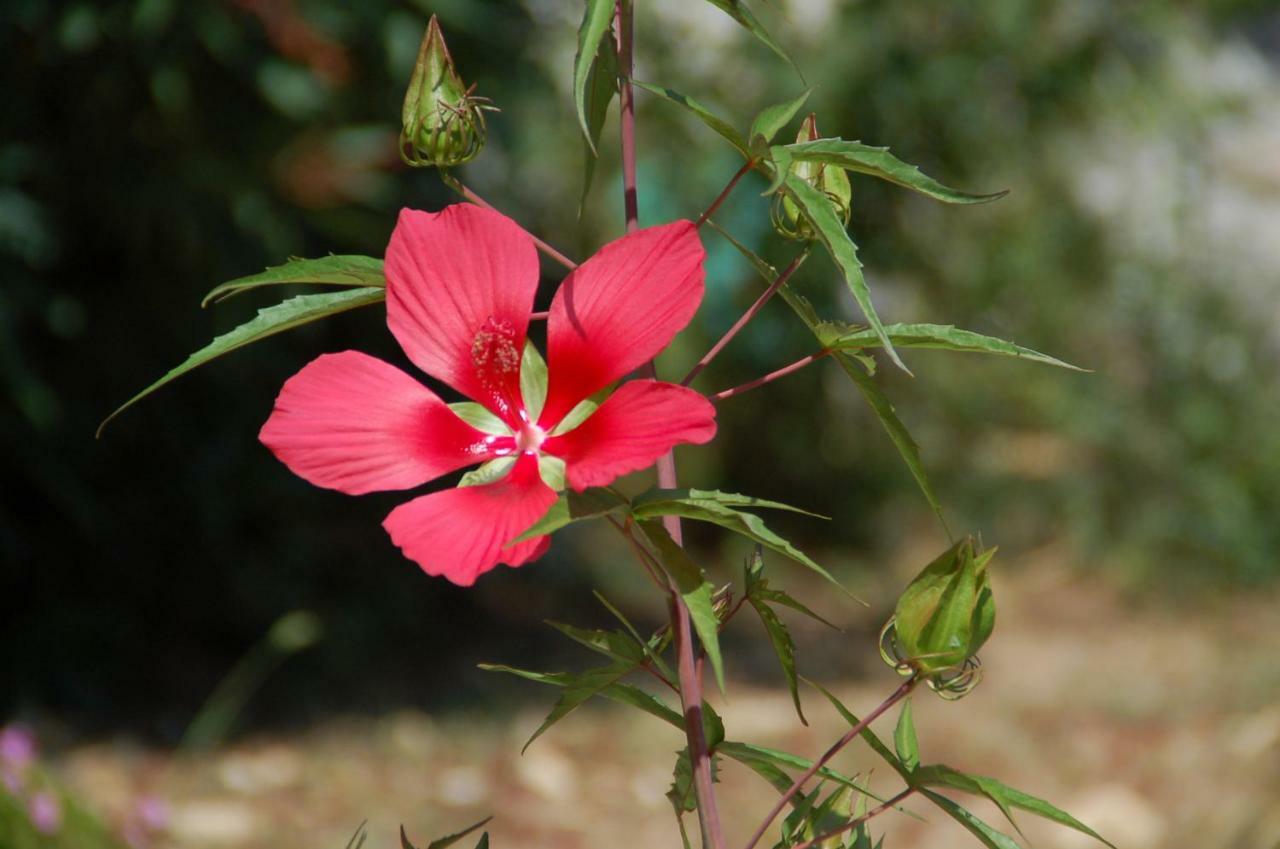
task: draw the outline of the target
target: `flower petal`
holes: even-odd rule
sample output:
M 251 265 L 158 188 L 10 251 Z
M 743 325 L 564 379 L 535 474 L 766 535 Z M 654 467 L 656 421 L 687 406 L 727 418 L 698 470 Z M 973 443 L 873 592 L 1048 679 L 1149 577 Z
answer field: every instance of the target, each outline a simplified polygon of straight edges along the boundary
M 538 258 L 532 238 L 512 220 L 496 212 L 468 204 L 456 204 L 435 213 L 403 209 L 385 254 L 388 327 L 409 357 L 419 368 L 493 410 L 514 426 L 518 425 L 520 360 L 539 276 Z
M 549 391 L 541 419 L 542 426 L 553 425 L 581 400 L 655 357 L 691 319 L 703 296 L 703 261 L 705 254 L 693 223 L 684 220 L 638 231 L 606 245 L 567 277 L 554 297 L 548 320 Z
M 463 422 L 430 390 L 394 366 L 354 350 L 317 357 L 285 383 L 258 438 L 294 473 L 316 485 L 355 495 L 373 491 L 411 488 L 460 467 L 493 457 L 490 445 L 495 439 Z
M 634 380 L 623 384 L 583 424 L 563 435 L 547 439 L 543 449 L 566 460 L 568 485 L 579 492 L 589 487 L 606 485 L 621 475 L 648 467 L 675 445 L 684 443 L 701 444 L 711 440 L 716 430 L 714 406 L 700 393 L 674 384 L 650 380 Z
M 501 563 L 516 567 L 541 556 L 549 546 L 549 537 L 543 536 L 507 547 L 509 542 L 540 519 L 556 500 L 557 494 L 540 479 L 535 454 L 522 454 L 508 476 L 492 484 L 455 488 L 424 495 L 398 507 L 389 514 L 382 525 L 405 556 L 414 561 L 429 575 L 442 575 L 455 584 L 468 587 L 481 575 Z

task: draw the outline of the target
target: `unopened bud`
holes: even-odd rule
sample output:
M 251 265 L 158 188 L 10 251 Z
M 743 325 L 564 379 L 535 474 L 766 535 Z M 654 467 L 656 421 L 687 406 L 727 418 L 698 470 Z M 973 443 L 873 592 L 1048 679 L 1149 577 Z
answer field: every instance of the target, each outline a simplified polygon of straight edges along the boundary
M 899 598 L 894 615 L 882 633 L 882 652 L 887 662 L 906 674 L 918 674 L 942 695 L 961 696 L 977 685 L 980 669 L 976 656 L 994 628 L 995 608 L 987 567 L 996 550 L 976 552 L 973 537 L 967 537 L 954 545 L 926 567 L 911 583 Z
M 451 167 L 470 161 L 479 153 L 485 142 L 486 130 L 483 112 L 494 108 L 486 100 L 472 96 L 473 87 L 467 87 L 457 72 L 437 20 L 433 14 L 422 42 L 403 104 L 400 149 L 402 159 L 411 166 Z
M 842 221 L 847 224 L 851 209 L 851 187 L 846 173 L 841 168 L 817 162 L 803 161 L 790 165 L 790 173 L 827 195 Z M 788 239 L 809 242 L 815 237 L 811 224 L 791 199 L 782 192 L 778 192 L 771 210 L 772 221 L 776 232 Z M 803 121 L 796 138 L 797 144 L 818 140 L 820 136 L 816 124 L 816 114 L 812 113 Z

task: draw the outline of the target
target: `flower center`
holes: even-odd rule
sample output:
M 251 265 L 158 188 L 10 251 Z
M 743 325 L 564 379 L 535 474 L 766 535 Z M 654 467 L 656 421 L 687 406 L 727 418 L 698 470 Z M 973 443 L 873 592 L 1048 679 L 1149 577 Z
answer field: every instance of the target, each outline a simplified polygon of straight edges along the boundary
M 537 452 L 547 437 L 546 431 L 534 423 L 525 422 L 515 436 L 517 453 L 531 452 Z

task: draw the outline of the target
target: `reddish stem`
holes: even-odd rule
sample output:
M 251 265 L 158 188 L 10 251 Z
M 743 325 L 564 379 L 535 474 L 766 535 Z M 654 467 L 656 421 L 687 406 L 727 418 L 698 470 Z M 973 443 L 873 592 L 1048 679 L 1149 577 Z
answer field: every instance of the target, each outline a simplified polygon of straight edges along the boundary
M 771 811 L 761 823 L 746 844 L 745 849 L 753 849 L 762 836 L 785 806 L 820 769 L 876 719 L 909 694 L 917 683 L 917 679 L 913 676 L 902 684 L 887 698 L 869 714 L 856 724 L 803 773 L 795 781 L 788 791 L 781 796 Z
M 824 349 L 818 353 L 808 356 L 754 380 L 709 396 L 710 401 L 719 402 L 766 384 L 795 372 L 829 355 L 832 351 Z
M 804 259 L 806 253 L 801 253 L 783 270 L 769 286 L 699 362 L 694 366 L 681 382 L 681 385 L 686 386 L 694 380 L 700 372 L 706 368 L 738 333 L 744 328 L 787 281 Z
M 694 787 L 702 839 L 703 849 L 724 849 L 724 841 L 712 784 L 711 761 L 703 729 L 702 714 L 702 680 L 695 662 L 690 612 L 673 585 L 671 591 L 671 617 L 677 655 L 681 699 L 694 778 Z M 615 15 L 620 80 L 619 89 L 621 150 L 626 230 L 630 234 L 639 229 L 637 184 L 634 95 L 632 86 L 634 38 L 632 0 L 616 0 Z M 659 486 L 674 489 L 678 481 L 673 451 L 669 451 L 656 462 Z M 664 526 L 677 544 L 683 543 L 679 517 L 664 517 Z M 652 378 L 656 373 L 652 361 L 645 370 Z
M 707 221 L 717 210 L 729 195 L 738 182 L 755 166 L 756 162 L 755 158 L 750 158 L 731 179 L 712 203 L 699 217 L 695 223 L 698 228 Z
M 823 834 L 819 835 L 792 848 L 793 849 L 810 849 L 846 832 L 855 828 L 874 817 L 898 805 L 915 792 L 915 788 L 909 787 L 867 813 Z
M 549 311 L 531 312 L 530 319 L 531 321 L 546 320 L 549 316 Z

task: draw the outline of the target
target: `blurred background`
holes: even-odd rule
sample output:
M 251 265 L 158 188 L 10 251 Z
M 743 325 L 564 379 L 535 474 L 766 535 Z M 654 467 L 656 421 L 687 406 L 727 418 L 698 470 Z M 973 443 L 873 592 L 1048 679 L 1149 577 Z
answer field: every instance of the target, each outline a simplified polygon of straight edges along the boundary
M 139 846 L 340 846 L 367 816 L 374 846 L 390 846 L 399 821 L 424 841 L 494 812 L 495 846 L 679 845 L 664 793 L 677 738 L 604 708 L 573 717 L 518 758 L 553 694 L 475 670 L 480 659 L 555 670 L 591 662 L 541 621 L 605 625 L 595 586 L 643 624 L 658 624 L 663 607 L 602 530 L 570 529 L 535 566 L 495 572 L 467 591 L 424 577 L 392 547 L 378 523 L 403 495 L 352 498 L 313 488 L 288 473 L 255 439 L 282 381 L 319 353 L 355 348 L 404 364 L 377 308 L 342 316 L 240 350 L 164 389 L 93 438 L 98 423 L 121 402 L 280 293 L 252 294 L 203 311 L 198 302 L 212 286 L 297 256 L 382 253 L 399 208 L 453 202 L 434 174 L 403 168 L 395 151 L 400 101 L 428 15 L 438 14 L 462 75 L 497 104 L 486 151 L 459 176 L 531 230 L 578 259 L 623 231 L 615 119 L 607 126 L 595 182 L 578 217 L 583 154 L 568 84 L 581 6 L 576 0 L 233 0 L 60 3 L 8 0 L 0 13 L 0 264 L 0 723 L 35 734 L 46 765 L 86 808 Z M 821 131 L 882 145 L 959 189 L 1012 192 L 990 206 L 950 208 L 868 178 L 854 180 L 853 232 L 884 320 L 950 323 L 1010 339 L 1094 370 L 1084 375 L 989 358 L 911 351 L 914 379 L 882 367 L 880 380 L 917 439 L 952 526 L 996 545 L 1001 622 L 985 655 L 989 681 L 956 706 L 917 698 L 926 756 L 1004 778 L 1069 809 L 1127 847 L 1280 847 L 1280 663 L 1280 593 L 1280 7 L 1266 0 L 974 0 L 779 0 L 756 11 L 803 68 L 805 82 L 711 4 L 657 0 L 639 4 L 637 77 L 689 93 L 744 129 L 757 110 L 811 86 Z M 836 367 L 814 368 L 724 404 L 716 443 L 680 454 L 684 483 L 777 499 L 832 515 L 831 523 L 783 515 L 772 522 L 870 604 L 854 607 L 779 561 L 770 573 L 847 629 L 835 634 L 794 622 L 802 672 L 832 683 L 865 710 L 894 684 L 875 656 L 874 637 L 904 583 L 947 543 L 881 427 Z M 677 106 L 639 93 L 641 221 L 696 216 L 740 165 L 733 151 Z M 730 634 L 729 732 L 813 755 L 839 725 L 811 698 L 812 728 L 798 726 L 760 628 L 746 623 Z M 172 755 L 208 695 L 285 614 L 302 609 L 301 651 L 255 685 L 218 752 L 195 760 Z M 759 293 L 751 268 L 710 232 L 705 308 L 659 366 L 682 374 Z M 808 333 L 777 303 L 698 380 L 709 391 L 736 385 L 811 352 Z M 795 249 L 771 234 L 760 180 L 746 179 L 716 219 L 778 264 Z M 805 265 L 796 284 L 828 316 L 858 316 L 825 257 Z M 748 833 L 770 790 L 726 771 L 730 833 Z M 738 541 L 692 527 L 692 546 L 728 582 L 747 553 Z M 967 835 L 901 818 L 885 824 L 891 845 L 954 845 Z M 1073 837 L 1027 830 L 1040 846 L 1078 846 Z M 544 264 L 543 303 L 563 273 Z

